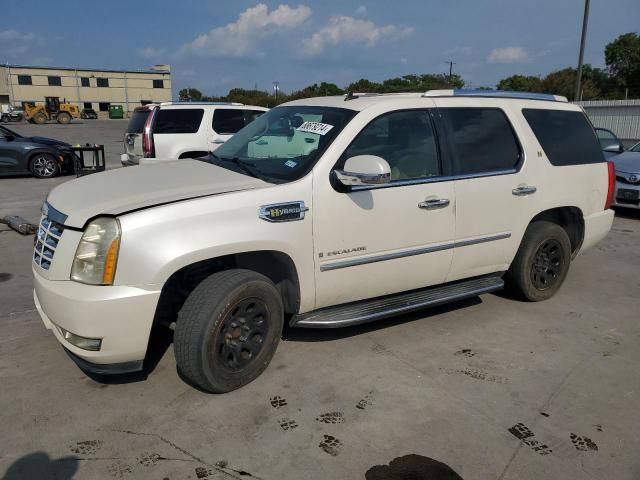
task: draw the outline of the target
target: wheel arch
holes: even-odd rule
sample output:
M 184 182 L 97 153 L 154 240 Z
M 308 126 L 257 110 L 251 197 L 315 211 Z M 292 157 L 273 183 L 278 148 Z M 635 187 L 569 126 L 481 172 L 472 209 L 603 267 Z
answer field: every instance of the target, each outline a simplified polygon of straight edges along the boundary
M 156 309 L 154 324 L 159 325 L 169 325 L 177 320 L 177 315 L 189 294 L 202 280 L 215 273 L 225 270 L 240 268 L 254 271 L 263 275 L 273 281 L 281 295 L 285 312 L 292 314 L 298 313 L 301 299 L 299 278 L 297 269 L 293 260 L 288 254 L 274 250 L 257 250 L 232 254 L 200 260 L 183 266 L 172 273 L 162 287 L 160 296 Z
M 536 221 L 543 220 L 549 221 L 559 225 L 566 231 L 570 241 L 572 250 L 572 260 L 578 253 L 584 240 L 585 228 L 583 213 L 579 207 L 573 206 L 563 206 L 549 209 L 541 212 L 534 216 L 529 223 L 530 224 Z
M 62 168 L 62 163 L 60 160 L 59 156 L 55 153 L 45 148 L 37 148 L 30 151 L 27 159 L 27 168 L 31 171 L 32 162 L 36 156 L 42 154 L 46 154 L 52 156 Z

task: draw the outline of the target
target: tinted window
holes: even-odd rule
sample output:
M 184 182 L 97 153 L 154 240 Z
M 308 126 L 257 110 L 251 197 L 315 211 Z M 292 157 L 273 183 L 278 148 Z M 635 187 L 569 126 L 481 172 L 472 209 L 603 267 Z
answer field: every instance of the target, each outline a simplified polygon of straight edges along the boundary
M 263 111 L 244 110 L 245 116 L 245 124 L 251 123 L 253 121 L 266 112 Z
M 142 133 L 149 114 L 150 114 L 150 110 L 138 110 L 133 112 L 129 121 L 127 129 L 127 133 Z
M 32 77 L 29 75 L 18 75 L 18 84 L 21 85 L 32 85 Z
M 441 111 L 446 127 L 453 158 L 453 173 L 457 175 L 462 174 L 471 174 L 512 169 L 516 167 L 521 157 L 520 148 L 511 126 L 506 116 L 502 110 L 495 108 L 442 108 Z
M 61 77 L 57 76 L 48 76 L 48 85 L 51 86 L 61 86 Z
M 616 146 L 620 145 L 620 142 L 613 132 L 600 128 L 595 129 L 595 130 L 598 141 L 602 149 L 606 148 L 606 147 L 614 145 Z
M 204 109 L 161 109 L 158 113 L 155 123 L 154 134 L 175 134 L 194 133 L 198 131 L 204 113 Z
M 109 87 L 109 80 L 108 78 L 98 77 L 96 80 L 97 87 Z
M 214 131 L 220 134 L 233 134 L 235 133 L 245 126 L 244 114 L 243 110 L 237 109 L 217 109 L 214 111 L 213 122 L 213 127 Z
M 81 77 L 81 83 L 82 87 L 90 87 L 90 81 L 88 77 Z
M 536 136 L 550 162 L 554 165 L 561 166 L 603 162 L 604 158 L 597 139 L 589 122 L 582 112 L 538 109 L 523 109 L 523 114 Z
M 391 168 L 391 181 L 425 178 L 440 175 L 437 150 L 434 132 L 428 112 L 423 110 L 410 110 L 390 113 L 377 118 L 367 125 L 345 151 L 341 158 L 340 165 L 344 165 L 348 158 L 359 155 L 376 155 L 387 161 Z
M 164 88 L 163 81 L 164 80 L 153 80 L 153 88 Z

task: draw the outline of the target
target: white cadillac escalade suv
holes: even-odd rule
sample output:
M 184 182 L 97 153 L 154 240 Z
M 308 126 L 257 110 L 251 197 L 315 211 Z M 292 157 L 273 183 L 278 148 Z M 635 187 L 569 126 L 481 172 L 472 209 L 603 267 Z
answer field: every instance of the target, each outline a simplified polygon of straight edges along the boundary
M 287 103 L 260 116 L 206 158 L 113 170 L 70 181 L 52 190 L 45 202 L 33 258 L 34 300 L 44 322 L 80 367 L 100 374 L 142 370 L 153 328 L 173 328 L 175 356 L 180 372 L 194 384 L 210 392 L 228 392 L 253 380 L 267 367 L 277 347 L 285 320 L 293 327 L 326 328 L 352 325 L 500 289 L 505 286 L 525 300 L 542 301 L 557 293 L 575 256 L 600 241 L 612 227 L 613 168 L 604 159 L 592 127 L 581 109 L 560 96 L 448 90 L 422 94 L 358 95 L 305 99 Z

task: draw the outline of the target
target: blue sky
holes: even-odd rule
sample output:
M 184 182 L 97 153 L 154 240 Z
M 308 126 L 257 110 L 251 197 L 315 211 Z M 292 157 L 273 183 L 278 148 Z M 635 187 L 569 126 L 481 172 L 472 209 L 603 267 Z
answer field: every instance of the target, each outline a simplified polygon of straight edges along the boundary
M 539 75 L 577 63 L 583 0 L 451 0 L 438 2 L 427 0 L 334 0 L 289 2 L 269 1 L 158 0 L 152 1 L 21 0 L 4 2 L 0 22 L 0 62 L 15 64 L 143 69 L 155 63 L 168 63 L 172 66 L 175 96 L 180 88 L 193 85 L 208 94 L 224 94 L 232 87 L 269 89 L 277 79 L 283 90 L 290 91 L 315 82 L 330 81 L 342 86 L 360 78 L 378 80 L 410 73 L 442 73 L 448 70 L 447 60 L 455 61 L 454 72 L 461 74 L 469 86 L 493 86 L 502 78 L 515 73 Z M 585 62 L 603 67 L 605 45 L 622 33 L 640 31 L 640 3 L 636 0 L 592 0 Z

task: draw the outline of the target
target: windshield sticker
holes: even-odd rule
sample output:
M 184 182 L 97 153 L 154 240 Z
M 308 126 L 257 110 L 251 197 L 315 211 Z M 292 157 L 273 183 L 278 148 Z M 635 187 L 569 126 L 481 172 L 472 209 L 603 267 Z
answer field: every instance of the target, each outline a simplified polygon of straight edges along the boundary
M 297 166 L 297 162 L 296 162 L 292 160 L 289 160 L 285 162 L 284 165 L 290 168 L 293 168 Z
M 302 132 L 319 134 L 320 135 L 324 135 L 328 133 L 333 127 L 333 125 L 322 123 L 320 122 L 306 121 L 300 125 L 297 130 Z

